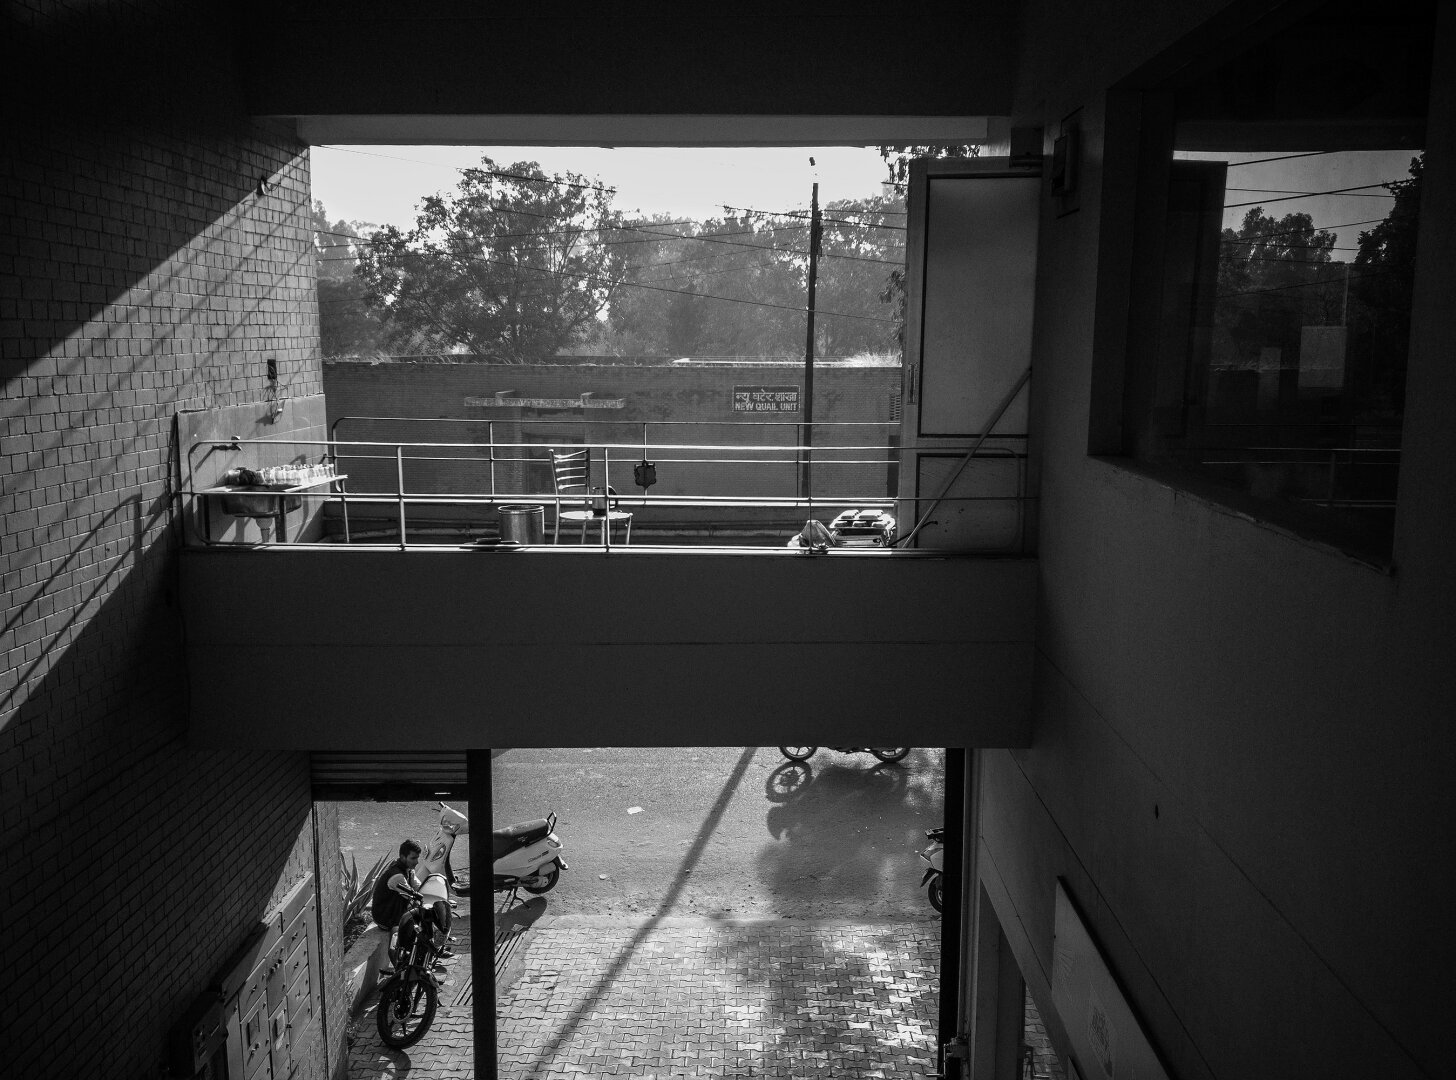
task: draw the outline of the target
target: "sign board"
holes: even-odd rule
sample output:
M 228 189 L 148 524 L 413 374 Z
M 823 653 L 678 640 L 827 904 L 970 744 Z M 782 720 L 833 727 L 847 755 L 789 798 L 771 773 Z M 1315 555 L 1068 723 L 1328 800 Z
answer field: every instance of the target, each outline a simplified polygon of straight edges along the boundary
M 735 385 L 733 389 L 733 411 L 757 413 L 799 413 L 800 386 L 796 385 Z
M 1053 1003 L 1066 1030 L 1080 1075 L 1087 1080 L 1167 1080 L 1167 1075 L 1065 889 L 1058 880 L 1056 894 L 1054 957 L 1051 989 Z

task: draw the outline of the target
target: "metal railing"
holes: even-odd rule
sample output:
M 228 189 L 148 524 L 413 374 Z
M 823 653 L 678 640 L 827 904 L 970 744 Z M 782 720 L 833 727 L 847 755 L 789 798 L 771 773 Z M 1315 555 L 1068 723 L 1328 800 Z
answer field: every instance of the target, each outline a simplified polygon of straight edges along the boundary
M 814 424 L 812 446 L 805 445 L 805 425 L 790 422 L 724 423 L 713 421 L 454 421 L 380 417 L 346 417 L 334 423 L 329 440 L 240 439 L 196 443 L 187 449 L 184 485 L 192 541 L 203 544 L 372 544 L 392 547 L 451 546 L 491 539 L 500 507 L 541 505 L 549 544 L 559 509 L 580 509 L 582 497 L 557 497 L 552 480 L 549 449 L 588 450 L 592 461 L 591 486 L 610 491 L 613 505 L 634 515 L 633 545 L 785 546 L 808 518 L 829 517 L 844 509 L 878 509 L 901 514 L 900 540 L 928 506 L 982 504 L 998 522 L 992 542 L 975 544 L 972 550 L 1001 553 L 1021 550 L 1026 534 L 1027 466 L 1024 436 L 1004 436 L 938 445 L 940 453 L 963 453 L 986 468 L 987 481 L 976 493 L 919 498 L 899 495 L 900 447 L 890 439 L 900 425 L 888 421 Z M 216 482 L 224 469 L 302 462 L 332 465 L 336 480 L 301 490 L 226 489 Z M 486 441 L 340 438 L 339 427 L 345 423 L 460 425 L 484 432 Z M 226 494 L 240 492 L 257 498 L 254 528 L 240 528 L 219 506 Z M 671 436 L 728 428 L 732 438 L 674 442 Z M 586 441 L 583 430 L 631 427 L 630 436 Z M 652 465 L 657 481 L 644 487 L 638 466 Z M 605 527 L 596 548 L 621 547 Z M 529 440 L 510 440 L 505 435 L 525 426 Z

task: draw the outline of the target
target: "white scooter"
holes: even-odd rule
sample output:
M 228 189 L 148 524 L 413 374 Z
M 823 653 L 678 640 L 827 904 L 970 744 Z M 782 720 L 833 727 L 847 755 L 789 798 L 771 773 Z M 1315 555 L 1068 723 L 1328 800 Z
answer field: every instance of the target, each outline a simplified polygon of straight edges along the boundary
M 928 887 L 928 899 L 934 910 L 940 913 L 943 909 L 943 827 L 926 831 L 927 838 L 931 843 L 919 855 L 928 865 L 922 880 L 921 884 Z
M 556 886 L 560 871 L 569 868 L 560 855 L 563 845 L 555 832 L 556 816 L 553 812 L 546 818 L 511 825 L 492 832 L 493 888 L 496 892 L 523 889 L 534 894 L 544 894 Z M 469 834 L 469 821 L 465 815 L 442 802 L 439 831 L 421 858 L 418 872 L 423 882 L 420 890 L 427 903 L 449 899 L 446 867 L 456 836 Z
M 496 892 L 508 891 L 514 894 L 518 888 L 539 896 L 556 887 L 560 872 L 569 868 L 560 855 L 564 845 L 554 831 L 557 819 L 552 812 L 548 817 L 511 825 L 492 832 L 493 888 Z

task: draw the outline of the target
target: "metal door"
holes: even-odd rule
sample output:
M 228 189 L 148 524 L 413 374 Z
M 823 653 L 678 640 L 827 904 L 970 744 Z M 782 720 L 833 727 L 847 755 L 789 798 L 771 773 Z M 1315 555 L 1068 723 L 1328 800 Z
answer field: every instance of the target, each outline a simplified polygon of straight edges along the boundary
M 1028 408 L 1041 176 L 1039 166 L 1013 168 L 1008 158 L 921 161 L 912 166 L 908 196 L 906 340 L 899 503 L 901 546 L 1020 553 L 1027 547 L 1030 484 L 1027 453 Z

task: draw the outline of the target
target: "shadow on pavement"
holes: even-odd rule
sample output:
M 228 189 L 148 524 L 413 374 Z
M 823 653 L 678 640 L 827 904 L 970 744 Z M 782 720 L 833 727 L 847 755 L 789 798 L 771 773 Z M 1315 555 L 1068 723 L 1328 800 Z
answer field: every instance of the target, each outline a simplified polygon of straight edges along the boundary
M 764 1076 L 797 1076 L 813 1065 L 833 1070 L 826 1075 L 867 1076 L 916 1076 L 929 1074 L 935 1063 L 939 1016 L 939 931 L 930 922 L 896 927 L 826 923 L 724 922 L 718 928 L 707 963 L 720 971 L 727 982 L 754 992 L 739 992 L 733 1018 L 761 1041 L 754 1067 Z
M 536 922 L 547 910 L 547 901 L 543 896 L 536 896 L 529 900 L 495 911 L 495 931 L 498 941 L 503 934 L 522 932 Z
M 944 811 L 934 751 L 920 748 L 907 762 L 863 766 L 857 757 L 815 762 L 786 762 L 768 775 L 765 794 L 772 804 L 765 815 L 765 826 L 772 839 L 759 853 L 759 878 L 780 897 L 799 897 L 810 903 L 816 894 L 869 899 L 892 894 L 886 888 L 902 877 L 919 875 L 914 856 L 917 842 L 922 843 L 926 819 L 939 826 Z M 912 763 L 932 769 L 907 767 Z
M 757 754 L 759 747 L 745 747 L 733 770 L 725 782 L 682 861 L 670 887 L 656 908 L 657 913 L 645 921 L 630 941 L 618 954 L 570 1015 L 566 1017 L 552 1037 L 539 1051 L 527 1075 L 535 1075 L 548 1065 L 571 1040 L 577 1028 L 588 1017 L 646 939 L 650 937 L 662 918 L 662 913 L 671 909 L 689 878 L 689 874 L 699 861 L 709 840 L 717 828 L 734 794 Z

